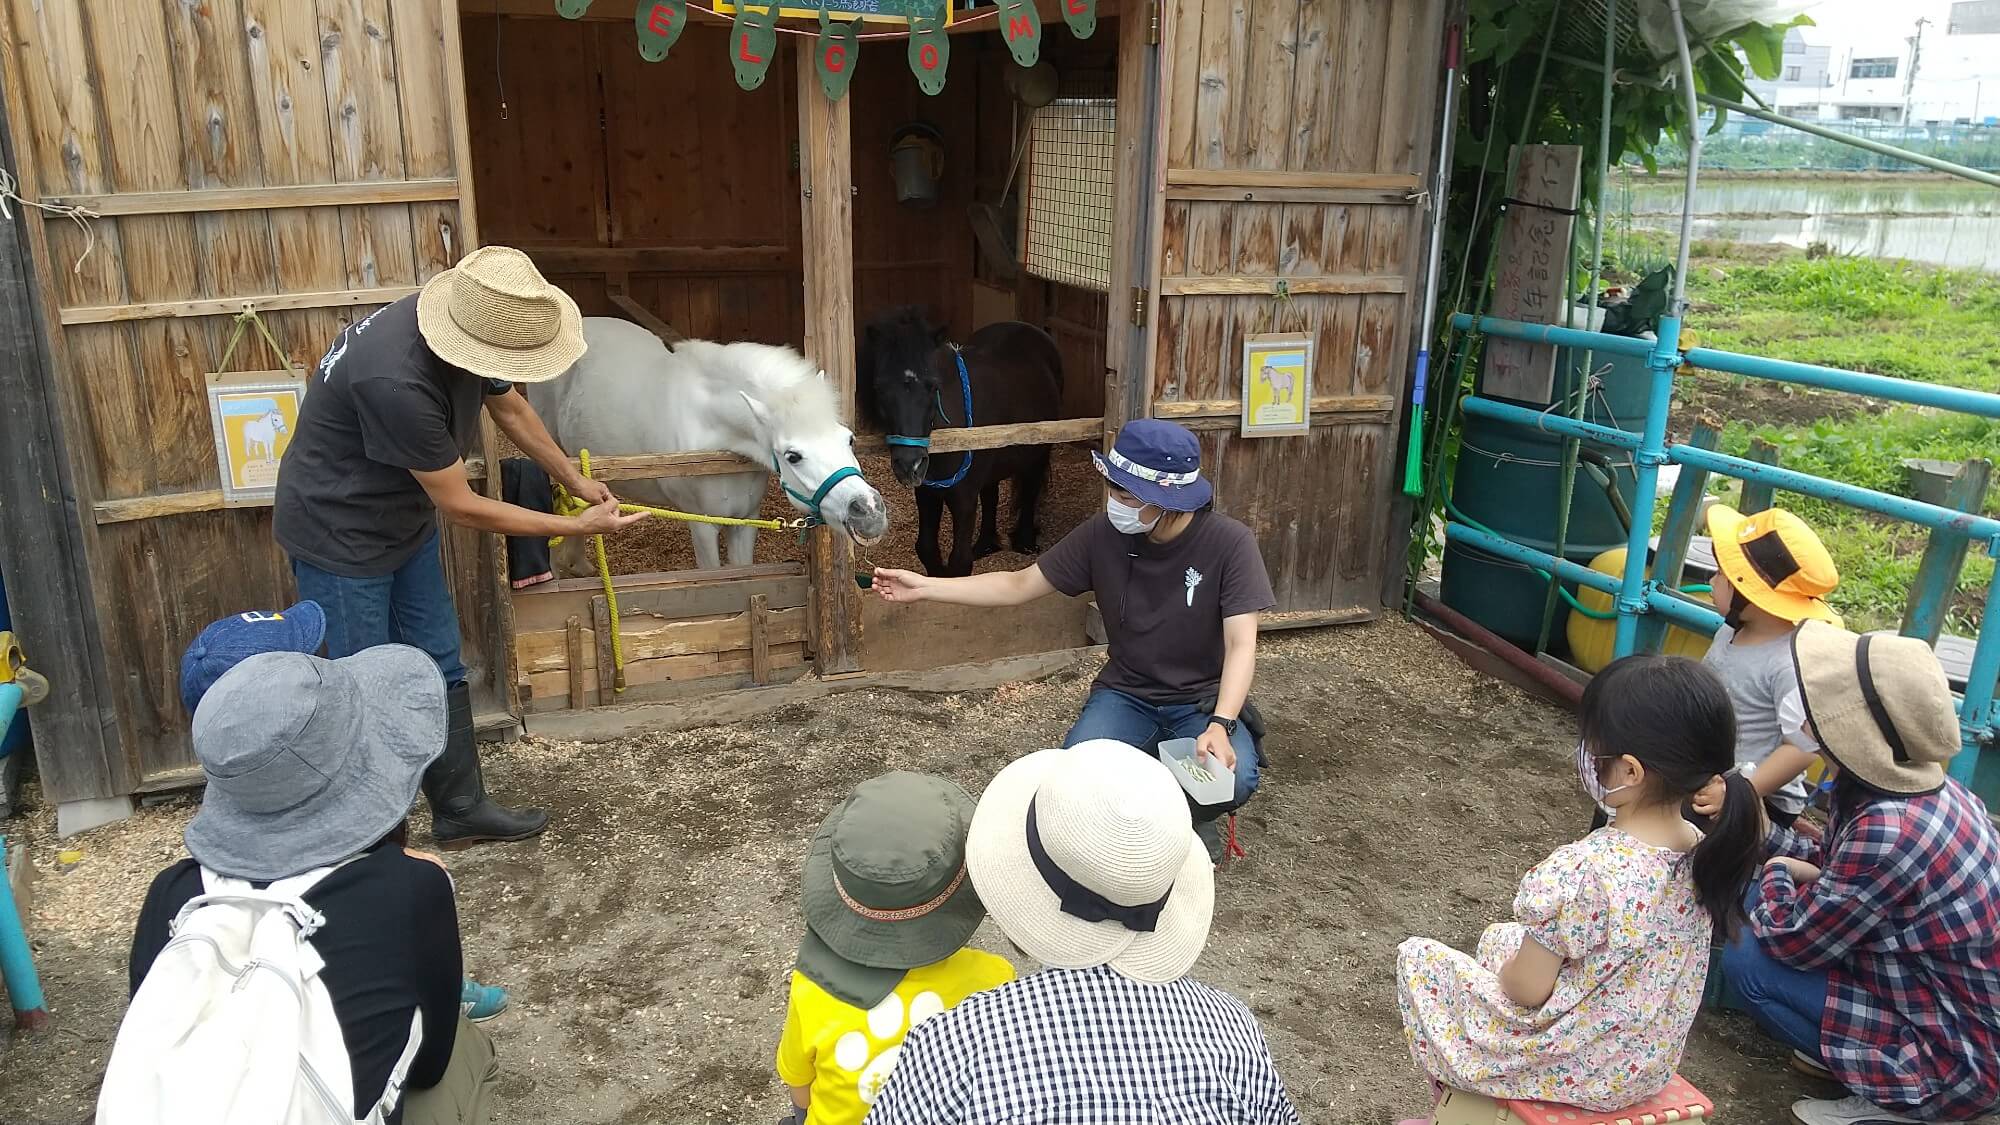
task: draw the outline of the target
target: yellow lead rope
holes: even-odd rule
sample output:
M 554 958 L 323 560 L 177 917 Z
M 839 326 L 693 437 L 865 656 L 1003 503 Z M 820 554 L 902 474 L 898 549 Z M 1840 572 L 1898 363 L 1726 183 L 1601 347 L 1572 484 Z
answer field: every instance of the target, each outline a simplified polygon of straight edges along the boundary
M 622 693 L 626 688 L 619 609 L 603 535 L 592 536 L 596 567 L 606 595 L 614 669 L 614 692 Z M 808 521 L 802 518 L 787 522 L 775 519 L 725 517 L 683 512 L 664 508 L 620 502 L 620 512 L 642 512 L 661 518 L 726 526 L 746 526 L 768 530 L 807 527 Z M 591 507 L 589 503 L 575 497 L 559 484 L 552 483 L 554 506 L 558 515 L 572 516 Z M 579 461 L 582 477 L 592 479 L 589 451 L 579 449 Z M 558 536 L 548 540 L 551 547 L 560 545 L 565 537 Z

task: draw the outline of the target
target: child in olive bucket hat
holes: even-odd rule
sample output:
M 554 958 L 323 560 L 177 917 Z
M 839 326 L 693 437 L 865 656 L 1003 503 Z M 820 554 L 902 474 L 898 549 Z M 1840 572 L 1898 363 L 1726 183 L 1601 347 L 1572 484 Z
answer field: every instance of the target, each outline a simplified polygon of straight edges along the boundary
M 960 787 L 940 777 L 898 771 L 867 780 L 829 814 L 814 835 L 804 867 L 803 910 L 808 925 L 790 987 L 789 1007 L 776 1057 L 776 1072 L 791 1089 L 796 1112 L 783 1120 L 811 1125 L 859 1125 L 893 1070 L 907 1031 L 973 995 L 1013 980 L 1011 964 L 998 956 L 964 947 L 984 919 L 984 909 L 967 878 L 964 847 L 975 803 Z

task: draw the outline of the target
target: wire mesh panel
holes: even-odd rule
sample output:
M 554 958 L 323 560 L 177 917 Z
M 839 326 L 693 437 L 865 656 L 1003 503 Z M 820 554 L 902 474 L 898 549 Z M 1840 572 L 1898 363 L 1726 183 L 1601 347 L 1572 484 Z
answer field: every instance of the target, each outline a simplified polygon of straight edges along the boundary
M 1114 203 L 1114 164 L 1116 109 L 1108 80 L 1066 90 L 1064 96 L 1035 111 L 1032 120 L 1024 265 L 1028 273 L 1046 280 L 1099 292 L 1109 291 Z

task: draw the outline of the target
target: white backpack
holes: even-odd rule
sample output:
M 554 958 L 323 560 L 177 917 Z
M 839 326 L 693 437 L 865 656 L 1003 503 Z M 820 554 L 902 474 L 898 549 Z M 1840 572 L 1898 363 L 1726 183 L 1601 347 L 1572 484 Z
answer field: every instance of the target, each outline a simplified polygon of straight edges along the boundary
M 119 1030 L 99 1096 L 97 1125 L 353 1125 L 354 1094 L 349 1057 L 321 970 L 324 964 L 309 940 L 326 922 L 301 896 L 336 867 L 325 867 L 274 883 L 266 890 L 202 869 L 204 893 L 185 904 L 172 924 L 169 940 L 142 982 Z M 422 1013 L 413 1013 L 409 1039 L 380 1099 L 362 1125 L 380 1125 L 397 1104 L 422 1036 Z

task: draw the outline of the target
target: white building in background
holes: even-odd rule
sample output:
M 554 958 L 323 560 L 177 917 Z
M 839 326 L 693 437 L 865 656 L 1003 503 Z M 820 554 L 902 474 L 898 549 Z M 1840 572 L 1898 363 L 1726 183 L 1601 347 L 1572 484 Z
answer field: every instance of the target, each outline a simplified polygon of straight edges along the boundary
M 1751 82 L 1753 91 L 1789 116 L 1827 121 L 1876 121 L 1895 124 L 2000 124 L 2000 0 L 1961 0 L 1951 5 L 1946 20 L 1913 17 L 1905 35 L 1854 42 L 1832 41 L 1817 27 L 1794 28 L 1787 34 L 1779 80 Z

